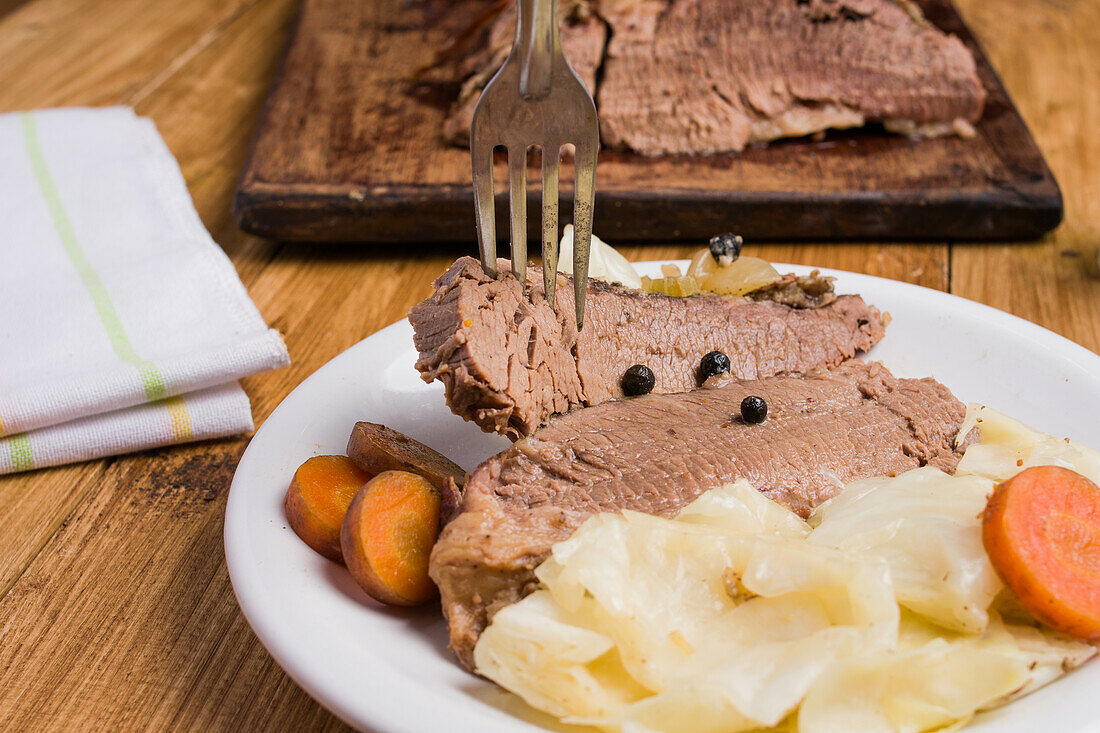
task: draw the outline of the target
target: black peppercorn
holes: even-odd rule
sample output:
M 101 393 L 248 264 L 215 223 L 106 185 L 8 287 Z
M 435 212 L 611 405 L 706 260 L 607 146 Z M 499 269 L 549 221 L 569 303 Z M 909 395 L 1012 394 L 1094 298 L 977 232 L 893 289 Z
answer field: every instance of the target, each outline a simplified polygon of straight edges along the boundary
M 710 377 L 723 373 L 729 373 L 731 369 L 731 363 L 729 357 L 721 351 L 716 350 L 706 354 L 701 360 L 699 370 L 700 381 L 704 382 Z
M 621 385 L 624 394 L 628 396 L 637 396 L 646 394 L 652 391 L 655 385 L 655 375 L 646 365 L 636 364 L 627 369 L 622 378 Z
M 763 398 L 756 396 L 748 396 L 743 399 L 740 406 L 741 415 L 745 422 L 752 424 L 758 424 L 763 422 L 766 417 L 768 409 L 767 404 Z
M 729 233 L 724 233 L 712 237 L 709 241 L 709 249 L 712 256 L 719 265 L 724 267 L 728 266 L 738 259 L 741 253 L 743 242 L 742 237 Z

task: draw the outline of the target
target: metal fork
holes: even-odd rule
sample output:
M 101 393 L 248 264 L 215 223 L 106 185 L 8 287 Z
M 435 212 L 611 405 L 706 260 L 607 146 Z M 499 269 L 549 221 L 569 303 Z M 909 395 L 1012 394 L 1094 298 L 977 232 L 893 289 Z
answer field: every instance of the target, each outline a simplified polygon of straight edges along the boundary
M 558 29 L 558 0 L 518 0 L 517 28 L 513 47 L 502 67 L 483 90 L 473 116 L 471 132 L 472 168 L 481 262 L 485 271 L 496 277 L 496 247 L 493 166 L 493 149 L 502 146 L 507 150 L 510 187 L 511 271 L 525 290 L 527 249 L 526 162 L 528 149 L 538 147 L 542 152 L 542 244 L 544 287 L 548 303 L 554 308 L 558 251 L 558 186 L 560 149 L 567 144 L 575 145 L 573 274 L 577 327 L 582 328 L 591 238 L 596 160 L 599 141 L 596 108 L 589 92 L 563 56 Z

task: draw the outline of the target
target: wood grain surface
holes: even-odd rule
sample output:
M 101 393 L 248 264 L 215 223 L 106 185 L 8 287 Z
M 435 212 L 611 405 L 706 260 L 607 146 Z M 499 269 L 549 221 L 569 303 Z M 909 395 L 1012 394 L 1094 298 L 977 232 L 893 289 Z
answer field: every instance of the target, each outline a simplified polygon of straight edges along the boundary
M 345 727 L 298 688 L 271 659 L 240 616 L 228 579 L 222 549 L 222 522 L 229 480 L 248 440 L 237 439 L 155 451 L 0 478 L 0 719 L 0 730 L 337 730 Z M 244 380 L 259 425 L 290 390 L 321 365 L 360 339 L 403 316 L 409 306 L 429 293 L 429 283 L 456 255 L 473 250 L 473 244 L 377 247 L 274 243 L 242 234 L 228 210 L 251 134 L 295 11 L 295 0 L 205 0 L 187 3 L 138 0 L 11 0 L 0 5 L 0 111 L 57 105 L 128 104 L 154 119 L 181 165 L 202 220 L 229 254 L 265 319 L 285 334 L 293 366 Z M 987 50 L 1063 187 L 1067 219 L 1056 231 L 1034 244 L 773 244 L 749 249 L 771 259 L 852 270 L 927 285 L 1008 310 L 1100 352 L 1100 272 L 1095 264 L 1100 236 L 1100 139 L 1095 133 L 1100 113 L 1100 4 L 1092 0 L 958 0 L 963 14 Z M 631 259 L 683 257 L 691 246 L 650 245 L 623 248 Z
M 342 0 L 305 0 L 269 98 L 234 204 L 241 227 L 256 234 L 306 241 L 463 241 L 474 237 L 469 153 L 443 140 L 444 119 L 460 88 L 447 66 L 415 79 L 413 74 L 467 26 L 488 0 L 384 0 L 350 5 Z M 607 237 L 636 241 L 701 239 L 716 231 L 737 230 L 749 239 L 1026 239 L 1038 236 L 1058 224 L 1063 210 L 1058 188 L 1032 138 L 1001 83 L 950 0 L 919 0 L 931 22 L 963 39 L 971 47 L 988 99 L 974 139 L 944 138 L 917 142 L 875 130 L 831 132 L 822 141 L 788 140 L 727 155 L 650 157 L 603 149 L 598 164 L 595 227 Z M 501 152 L 496 167 L 498 235 L 507 234 L 507 162 Z M 562 223 L 571 221 L 571 182 L 563 175 Z M 529 178 L 528 210 L 539 211 L 538 173 Z M 532 238 L 541 232 L 538 216 L 528 218 Z

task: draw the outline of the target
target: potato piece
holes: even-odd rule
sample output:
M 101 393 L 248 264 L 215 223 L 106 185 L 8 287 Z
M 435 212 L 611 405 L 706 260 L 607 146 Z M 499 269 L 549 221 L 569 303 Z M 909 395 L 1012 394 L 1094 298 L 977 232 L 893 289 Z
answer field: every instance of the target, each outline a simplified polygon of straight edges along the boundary
M 420 604 L 438 596 L 438 590 L 428 575 L 429 555 L 440 530 L 441 500 L 439 492 L 421 475 L 403 471 L 386 471 L 379 474 L 365 485 L 354 498 L 344 519 L 341 531 L 341 545 L 345 563 L 358 584 L 374 599 L 390 605 L 411 606 Z
M 699 294 L 700 288 L 696 278 L 689 276 L 669 277 L 652 279 L 647 277 L 641 277 L 642 289 L 648 292 L 678 297 L 686 297 Z
M 354 427 L 347 448 L 347 454 L 361 469 L 376 475 L 389 470 L 412 472 L 423 476 L 438 489 L 442 489 L 450 477 L 461 487 L 465 483 L 466 473 L 462 468 L 431 448 L 399 432 L 379 424 L 358 421 Z
M 327 455 L 313 457 L 304 462 L 296 471 L 284 498 L 284 510 L 290 526 L 309 547 L 334 562 L 343 563 L 340 541 L 340 531 L 344 516 L 354 497 L 374 475 L 359 468 L 346 456 Z

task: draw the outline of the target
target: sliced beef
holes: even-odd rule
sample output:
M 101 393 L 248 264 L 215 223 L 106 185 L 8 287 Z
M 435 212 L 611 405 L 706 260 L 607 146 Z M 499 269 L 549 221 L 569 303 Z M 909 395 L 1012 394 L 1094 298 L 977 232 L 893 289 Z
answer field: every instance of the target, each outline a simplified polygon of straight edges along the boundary
M 510 51 L 515 33 L 516 9 L 514 3 L 505 6 L 496 20 L 489 29 L 485 41 L 459 65 L 459 73 L 465 80 L 458 99 L 444 123 L 444 137 L 453 144 L 468 145 L 473 112 L 481 91 L 502 64 Z M 601 62 L 606 41 L 607 25 L 595 15 L 588 3 L 577 0 L 565 0 L 558 5 L 561 17 L 560 36 L 563 52 L 574 70 L 591 94 L 595 95 L 597 70 Z
M 559 275 L 557 290 L 568 306 L 552 310 L 544 297 L 541 270 L 528 269 L 528 295 L 523 294 L 518 281 L 506 273 L 495 279 L 485 273 L 476 259 L 465 256 L 434 282 L 436 292 L 409 312 L 419 356 L 417 367 L 425 381 L 442 380 L 450 409 L 484 429 L 517 438 L 529 434 L 554 415 L 623 396 L 619 381 L 627 368 L 640 362 L 655 372 L 657 393 L 683 392 L 698 386 L 697 368 L 703 355 L 717 348 L 730 356 L 733 376 L 749 379 L 785 373 L 801 373 L 836 365 L 877 343 L 885 335 L 881 313 L 854 294 L 825 298 L 821 287 L 832 288 L 823 278 L 808 278 L 805 287 L 825 304 L 816 308 L 800 308 L 769 300 L 760 301 L 705 295 L 683 298 L 652 294 L 590 280 L 584 330 L 578 335 L 571 301 L 572 281 Z M 788 278 L 785 287 L 775 289 L 776 297 L 790 297 L 797 280 Z M 508 272 L 508 264 L 501 260 L 500 273 Z
M 805 517 L 813 507 L 834 495 L 843 483 L 875 475 L 892 475 L 927 464 L 951 471 L 960 457 L 952 444 L 966 410 L 947 388 L 931 379 L 897 379 L 881 364 L 856 360 L 821 375 L 775 377 L 729 383 L 722 387 L 669 395 L 653 395 L 609 402 L 553 419 L 549 425 L 482 464 L 469 478 L 458 516 L 445 527 L 431 555 L 430 573 L 440 590 L 450 630 L 452 650 L 471 668 L 473 646 L 494 612 L 531 592 L 535 583 L 533 571 L 556 542 L 566 539 L 591 514 L 628 509 L 669 517 L 705 491 L 742 477 L 764 494 Z M 765 422 L 752 426 L 735 417 L 742 399 L 750 394 L 765 398 L 769 409 Z
M 909 0 L 591 0 L 571 7 L 587 7 L 582 24 L 567 23 L 563 35 L 564 50 L 590 86 L 599 80 L 596 96 L 603 144 L 651 155 L 739 151 L 748 144 L 880 121 L 893 130 L 912 135 L 973 134 L 972 124 L 981 116 L 986 94 L 977 75 L 975 60 L 962 42 L 932 26 Z M 508 52 L 515 15 L 501 16 L 490 33 L 488 48 L 499 48 L 494 54 L 478 53 L 477 72 L 447 129 L 451 140 L 467 129 L 474 96 Z
M 829 127 L 856 127 L 867 121 L 930 123 L 977 122 L 985 97 L 972 56 L 960 41 L 927 24 L 913 4 L 894 0 L 732 0 L 725 2 L 694 0 L 627 2 L 620 0 L 599 4 L 614 31 L 606 53 L 598 101 L 604 144 L 654 154 L 739 150 L 749 143 L 808 134 Z

